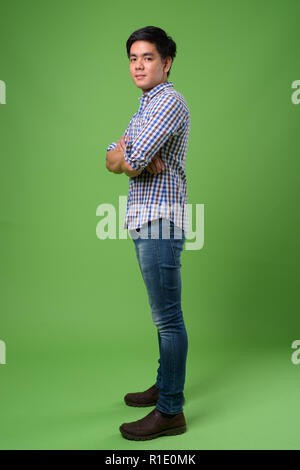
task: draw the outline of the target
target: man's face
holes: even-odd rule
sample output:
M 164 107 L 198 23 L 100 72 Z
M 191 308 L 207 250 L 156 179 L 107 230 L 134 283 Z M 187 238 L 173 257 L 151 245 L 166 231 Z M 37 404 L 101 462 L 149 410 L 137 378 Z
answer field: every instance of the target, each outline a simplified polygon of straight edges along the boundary
M 131 45 L 129 58 L 130 64 L 130 73 L 133 80 L 137 87 L 141 88 L 145 93 L 156 86 L 167 81 L 167 73 L 171 66 L 172 61 L 171 57 L 168 57 L 163 61 L 156 48 L 156 45 L 150 42 L 140 40 L 135 42 Z

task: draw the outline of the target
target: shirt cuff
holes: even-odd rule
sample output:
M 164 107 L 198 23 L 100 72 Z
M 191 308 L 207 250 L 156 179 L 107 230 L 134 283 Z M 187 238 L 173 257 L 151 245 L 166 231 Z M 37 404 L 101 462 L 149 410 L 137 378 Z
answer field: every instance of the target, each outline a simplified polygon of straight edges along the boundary
M 115 148 L 117 144 L 114 142 L 110 144 L 107 148 L 106 152 L 107 152 L 114 149 Z
M 132 158 L 131 153 L 131 145 L 129 144 L 126 148 L 125 152 L 124 153 L 124 158 L 127 163 L 133 168 L 131 169 L 137 170 L 144 169 L 148 164 L 145 160 L 137 159 Z
M 133 161 L 127 156 L 126 151 L 124 154 L 124 158 L 127 163 L 133 168 L 131 169 L 138 170 L 142 168 L 138 163 L 139 162 Z

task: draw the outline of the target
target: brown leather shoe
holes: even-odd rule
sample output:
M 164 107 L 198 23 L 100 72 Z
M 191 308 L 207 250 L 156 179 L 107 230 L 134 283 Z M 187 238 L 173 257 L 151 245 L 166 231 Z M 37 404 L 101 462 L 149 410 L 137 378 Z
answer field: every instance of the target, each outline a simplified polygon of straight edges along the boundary
M 165 435 L 175 435 L 183 433 L 186 431 L 186 421 L 183 412 L 177 414 L 172 417 L 166 417 L 156 408 L 143 418 L 134 422 L 124 423 L 119 427 L 119 429 L 123 437 L 133 440 L 148 440 Z
M 143 392 L 129 393 L 125 395 L 124 400 L 127 405 L 137 407 L 145 407 L 152 406 L 156 405 L 157 402 L 159 397 L 159 390 L 155 383 L 154 385 L 145 391 Z M 184 397 L 183 404 L 185 403 L 185 399 Z
M 125 403 L 130 406 L 139 407 L 143 407 L 152 406 L 156 405 L 157 402 L 159 397 L 159 390 L 155 384 L 154 385 L 145 391 L 144 392 L 130 393 L 126 394 L 124 398 Z

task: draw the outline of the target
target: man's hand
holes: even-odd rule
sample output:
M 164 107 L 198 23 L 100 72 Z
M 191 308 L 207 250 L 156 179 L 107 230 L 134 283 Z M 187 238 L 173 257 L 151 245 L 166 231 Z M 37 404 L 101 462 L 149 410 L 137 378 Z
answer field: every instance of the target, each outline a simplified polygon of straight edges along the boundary
M 121 171 L 122 171 L 128 176 L 134 177 L 139 175 L 143 170 L 144 169 L 136 170 L 132 170 L 130 166 L 127 162 L 123 160 L 121 167 Z M 115 150 L 120 151 L 124 156 L 124 154 L 126 150 L 126 146 L 128 143 L 129 136 L 126 133 L 125 137 L 122 136 L 117 142 L 117 144 Z
M 124 139 L 123 135 L 117 142 L 117 144 L 115 148 L 116 150 L 125 152 L 126 148 L 126 143 L 125 138 L 127 141 L 128 137 L 127 134 Z
M 151 161 L 145 168 L 150 174 L 157 174 L 164 170 L 164 165 L 162 160 L 159 155 L 159 153 L 157 153 L 153 158 Z

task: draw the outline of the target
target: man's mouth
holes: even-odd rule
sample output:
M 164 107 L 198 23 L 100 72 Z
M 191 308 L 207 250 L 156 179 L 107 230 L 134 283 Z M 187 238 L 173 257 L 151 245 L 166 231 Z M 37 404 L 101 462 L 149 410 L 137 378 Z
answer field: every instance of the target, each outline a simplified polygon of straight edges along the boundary
M 146 76 L 144 75 L 136 75 L 136 78 L 138 79 L 142 79 Z

